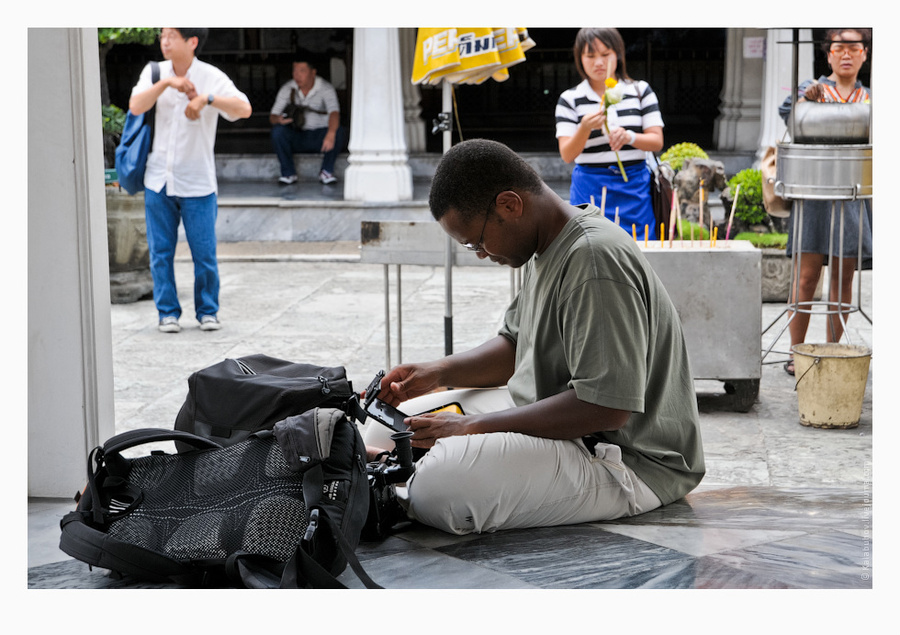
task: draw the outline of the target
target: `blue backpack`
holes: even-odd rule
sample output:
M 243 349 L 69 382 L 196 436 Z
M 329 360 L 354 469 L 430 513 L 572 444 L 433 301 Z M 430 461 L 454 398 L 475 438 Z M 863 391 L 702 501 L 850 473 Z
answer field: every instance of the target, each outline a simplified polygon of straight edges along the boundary
M 119 144 L 116 149 L 115 156 L 115 166 L 119 185 L 132 195 L 144 190 L 143 183 L 147 159 L 152 147 L 154 130 L 155 106 L 137 117 L 128 111 Z M 151 62 L 152 81 L 154 85 L 159 79 L 159 66 L 157 62 Z

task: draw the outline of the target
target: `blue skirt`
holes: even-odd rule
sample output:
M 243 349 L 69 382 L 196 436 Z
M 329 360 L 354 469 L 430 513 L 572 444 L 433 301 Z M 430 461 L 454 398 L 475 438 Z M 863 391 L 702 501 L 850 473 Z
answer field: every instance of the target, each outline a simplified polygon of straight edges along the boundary
M 570 204 L 575 205 L 590 203 L 593 195 L 595 205 L 601 207 L 603 186 L 607 190 L 605 202 L 604 215 L 611 220 L 615 220 L 617 207 L 620 226 L 631 236 L 633 224 L 639 238 L 643 238 L 646 224 L 649 228 L 649 235 L 652 240 L 656 237 L 656 224 L 650 193 L 650 183 L 651 173 L 644 161 L 624 168 L 629 180 L 624 181 L 617 166 L 603 167 L 596 167 L 577 164 L 573 169 L 570 193 Z

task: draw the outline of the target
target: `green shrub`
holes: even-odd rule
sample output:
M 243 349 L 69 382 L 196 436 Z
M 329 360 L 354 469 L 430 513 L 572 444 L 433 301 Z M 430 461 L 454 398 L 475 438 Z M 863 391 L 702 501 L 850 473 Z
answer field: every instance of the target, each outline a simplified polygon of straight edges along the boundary
M 660 157 L 660 161 L 668 162 L 672 169 L 676 171 L 680 170 L 683 166 L 685 160 L 693 158 L 709 159 L 708 154 L 696 144 L 685 142 L 670 146 Z
M 731 178 L 728 182 L 729 195 L 733 198 L 739 184 L 740 188 L 734 214 L 736 218 L 750 225 L 764 223 L 769 216 L 764 207 L 762 192 L 762 179 L 760 170 L 748 168 L 740 171 Z
M 104 134 L 112 135 L 117 138 L 121 133 L 123 129 L 126 116 L 125 112 L 120 108 L 114 105 L 102 105 L 102 129 Z
M 692 228 L 693 228 L 693 240 L 709 240 L 709 230 L 696 223 L 682 219 L 679 224 L 680 232 L 680 238 L 678 230 L 676 231 L 675 240 L 679 240 L 690 241 Z
M 745 240 L 750 241 L 756 248 L 771 248 L 786 249 L 788 235 L 783 233 L 769 233 L 741 232 L 733 237 L 734 240 Z

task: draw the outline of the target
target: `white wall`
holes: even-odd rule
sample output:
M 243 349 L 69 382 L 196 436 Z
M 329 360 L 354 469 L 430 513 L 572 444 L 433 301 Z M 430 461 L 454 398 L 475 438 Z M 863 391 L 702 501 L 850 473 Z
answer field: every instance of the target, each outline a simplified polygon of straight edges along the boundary
M 28 496 L 70 497 L 85 486 L 87 452 L 115 432 L 113 392 L 109 284 L 103 168 L 97 29 L 64 29 L 29 29 L 28 38 Z

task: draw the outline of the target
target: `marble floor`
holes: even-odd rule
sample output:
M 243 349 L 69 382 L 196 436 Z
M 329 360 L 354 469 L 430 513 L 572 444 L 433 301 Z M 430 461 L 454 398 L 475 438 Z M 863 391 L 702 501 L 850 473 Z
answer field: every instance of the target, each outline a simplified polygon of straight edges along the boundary
M 822 430 L 799 425 L 794 379 L 769 360 L 763 365 L 759 397 L 750 412 L 736 412 L 719 382 L 698 382 L 698 402 L 708 474 L 696 491 L 664 508 L 627 520 L 459 537 L 421 526 L 410 526 L 378 543 L 361 543 L 357 555 L 374 581 L 389 590 L 533 590 L 544 591 L 604 589 L 741 589 L 870 590 L 884 587 L 891 572 L 884 554 L 890 551 L 890 539 L 879 540 L 879 585 L 873 583 L 873 376 L 871 372 L 858 429 Z M 220 358 L 276 350 L 283 358 L 325 362 L 331 358 L 346 359 L 354 384 L 367 382 L 384 363 L 383 323 L 372 317 L 381 315 L 381 267 L 351 262 L 321 262 L 318 257 L 309 261 L 259 262 L 238 259 L 221 261 L 224 301 L 230 309 L 223 329 L 211 335 L 190 327 L 175 337 L 157 333 L 151 301 L 112 306 L 117 425 L 120 431 L 172 422 L 184 399 L 187 374 Z M 74 507 L 71 501 L 36 499 L 28 503 L 27 588 L 31 590 L 159 587 L 128 579 L 118 580 L 69 558 L 58 549 L 60 517 Z M 501 316 L 509 295 L 509 273 L 484 267 L 460 267 L 455 278 L 458 351 L 477 344 L 496 331 L 496 321 L 485 322 L 484 315 Z M 406 267 L 405 359 L 429 359 L 435 356 L 434 325 L 442 322 L 443 277 L 428 267 Z M 353 334 L 321 344 L 321 326 L 309 317 L 321 306 L 342 306 L 331 332 Z M 854 317 L 853 337 L 872 346 L 872 323 Z M 190 261 L 176 262 L 183 297 L 190 298 Z M 763 324 L 776 319 L 783 307 L 763 305 Z M 871 307 L 871 273 L 863 277 L 865 307 Z M 363 588 L 349 568 L 340 578 L 350 588 Z M 347 298 L 368 298 L 368 303 L 347 302 Z M 888 434 L 891 425 L 881 425 L 879 434 Z
M 394 589 L 872 589 L 872 522 L 870 493 L 843 489 L 805 488 L 735 487 L 695 492 L 665 508 L 626 520 L 561 527 L 518 530 L 471 536 L 454 536 L 420 525 L 403 526 L 383 541 L 361 543 L 357 554 L 366 571 L 382 587 Z M 170 588 L 176 586 L 110 577 L 107 572 L 70 559 L 30 568 L 27 586 L 32 589 Z M 365 588 L 349 567 L 339 579 L 350 588 Z

